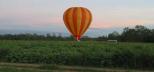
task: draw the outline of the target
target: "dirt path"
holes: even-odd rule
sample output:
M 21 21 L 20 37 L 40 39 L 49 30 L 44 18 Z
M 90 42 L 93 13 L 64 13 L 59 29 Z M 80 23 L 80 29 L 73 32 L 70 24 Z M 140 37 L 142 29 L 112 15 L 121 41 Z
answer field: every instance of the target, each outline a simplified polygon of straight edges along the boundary
M 22 69 L 32 70 L 42 72 L 154 72 L 154 71 L 150 71 L 136 70 L 131 70 L 121 69 L 117 69 L 111 68 L 113 69 L 109 68 L 100 68 L 90 67 L 86 67 L 72 66 L 57 65 L 50 65 L 36 64 L 30 64 L 16 63 L 0 63 L 0 69 L 8 67 L 6 68 L 14 68 L 19 70 Z

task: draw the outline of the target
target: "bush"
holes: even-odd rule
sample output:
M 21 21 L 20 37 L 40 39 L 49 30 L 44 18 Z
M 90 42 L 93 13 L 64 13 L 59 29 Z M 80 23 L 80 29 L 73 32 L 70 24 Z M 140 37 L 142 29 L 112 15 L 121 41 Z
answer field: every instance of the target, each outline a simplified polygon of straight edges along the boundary
M 10 52 L 11 51 L 7 48 L 0 48 L 0 61 L 5 61 L 6 57 Z
M 154 45 L 149 43 L 122 43 L 114 44 L 116 43 L 97 42 L 90 42 L 92 41 L 86 42 L 77 42 L 67 41 L 69 42 L 59 41 L 56 42 L 52 41 L 10 41 L 1 42 L 0 40 L 0 46 L 6 47 L 7 48 L 0 48 L 0 61 L 20 63 L 31 63 L 50 64 L 54 64 L 73 65 L 89 66 L 108 67 L 115 67 L 134 68 L 154 68 Z M 7 42 L 10 43 L 6 46 L 6 44 Z M 26 49 L 25 47 L 26 45 Z

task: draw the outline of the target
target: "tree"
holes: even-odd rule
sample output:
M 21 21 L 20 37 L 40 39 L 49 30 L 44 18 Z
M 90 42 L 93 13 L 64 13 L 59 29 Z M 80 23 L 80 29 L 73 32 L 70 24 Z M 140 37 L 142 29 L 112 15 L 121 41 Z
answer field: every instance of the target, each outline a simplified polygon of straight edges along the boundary
M 147 28 L 144 26 L 140 25 L 136 25 L 135 28 L 131 28 L 131 29 L 127 27 L 126 29 L 125 27 L 121 35 L 121 41 L 135 42 L 149 42 L 150 38 L 149 38 L 151 35 L 151 30 Z
M 108 39 L 115 40 L 119 40 L 119 38 L 120 34 L 117 32 L 115 31 L 109 34 L 108 35 Z

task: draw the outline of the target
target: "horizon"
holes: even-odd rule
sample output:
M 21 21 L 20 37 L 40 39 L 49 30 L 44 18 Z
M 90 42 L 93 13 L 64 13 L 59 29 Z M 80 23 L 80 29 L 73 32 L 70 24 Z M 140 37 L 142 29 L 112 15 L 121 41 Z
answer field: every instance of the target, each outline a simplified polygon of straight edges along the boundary
M 93 20 L 91 25 L 89 29 L 87 31 L 85 35 L 92 36 L 96 36 L 105 35 L 111 32 L 116 31 L 121 32 L 123 28 L 128 27 L 132 27 L 136 25 L 141 25 L 145 26 L 149 28 L 154 28 L 154 9 L 153 0 L 131 0 L 127 1 L 119 0 L 107 0 L 109 1 L 103 0 L 99 1 L 89 0 L 43 0 L 11 0 L 13 1 L 5 0 L 1 0 L 0 3 L 0 33 L 5 33 L 5 31 L 9 33 L 28 32 L 34 32 L 53 33 L 53 32 L 64 33 L 70 34 L 64 25 L 62 17 L 65 10 L 71 7 L 78 6 L 86 7 L 87 8 L 91 11 L 93 16 Z

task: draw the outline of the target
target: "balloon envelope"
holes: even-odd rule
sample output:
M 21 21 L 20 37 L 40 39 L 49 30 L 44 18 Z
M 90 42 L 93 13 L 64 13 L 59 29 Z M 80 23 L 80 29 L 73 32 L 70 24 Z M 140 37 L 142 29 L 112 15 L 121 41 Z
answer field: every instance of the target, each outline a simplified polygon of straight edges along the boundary
M 77 39 L 75 40 L 80 40 L 81 37 L 86 31 L 90 25 L 92 20 L 92 15 L 90 11 L 86 8 L 80 7 L 73 7 L 68 9 L 64 12 L 63 19 L 65 24 L 70 33 Z

